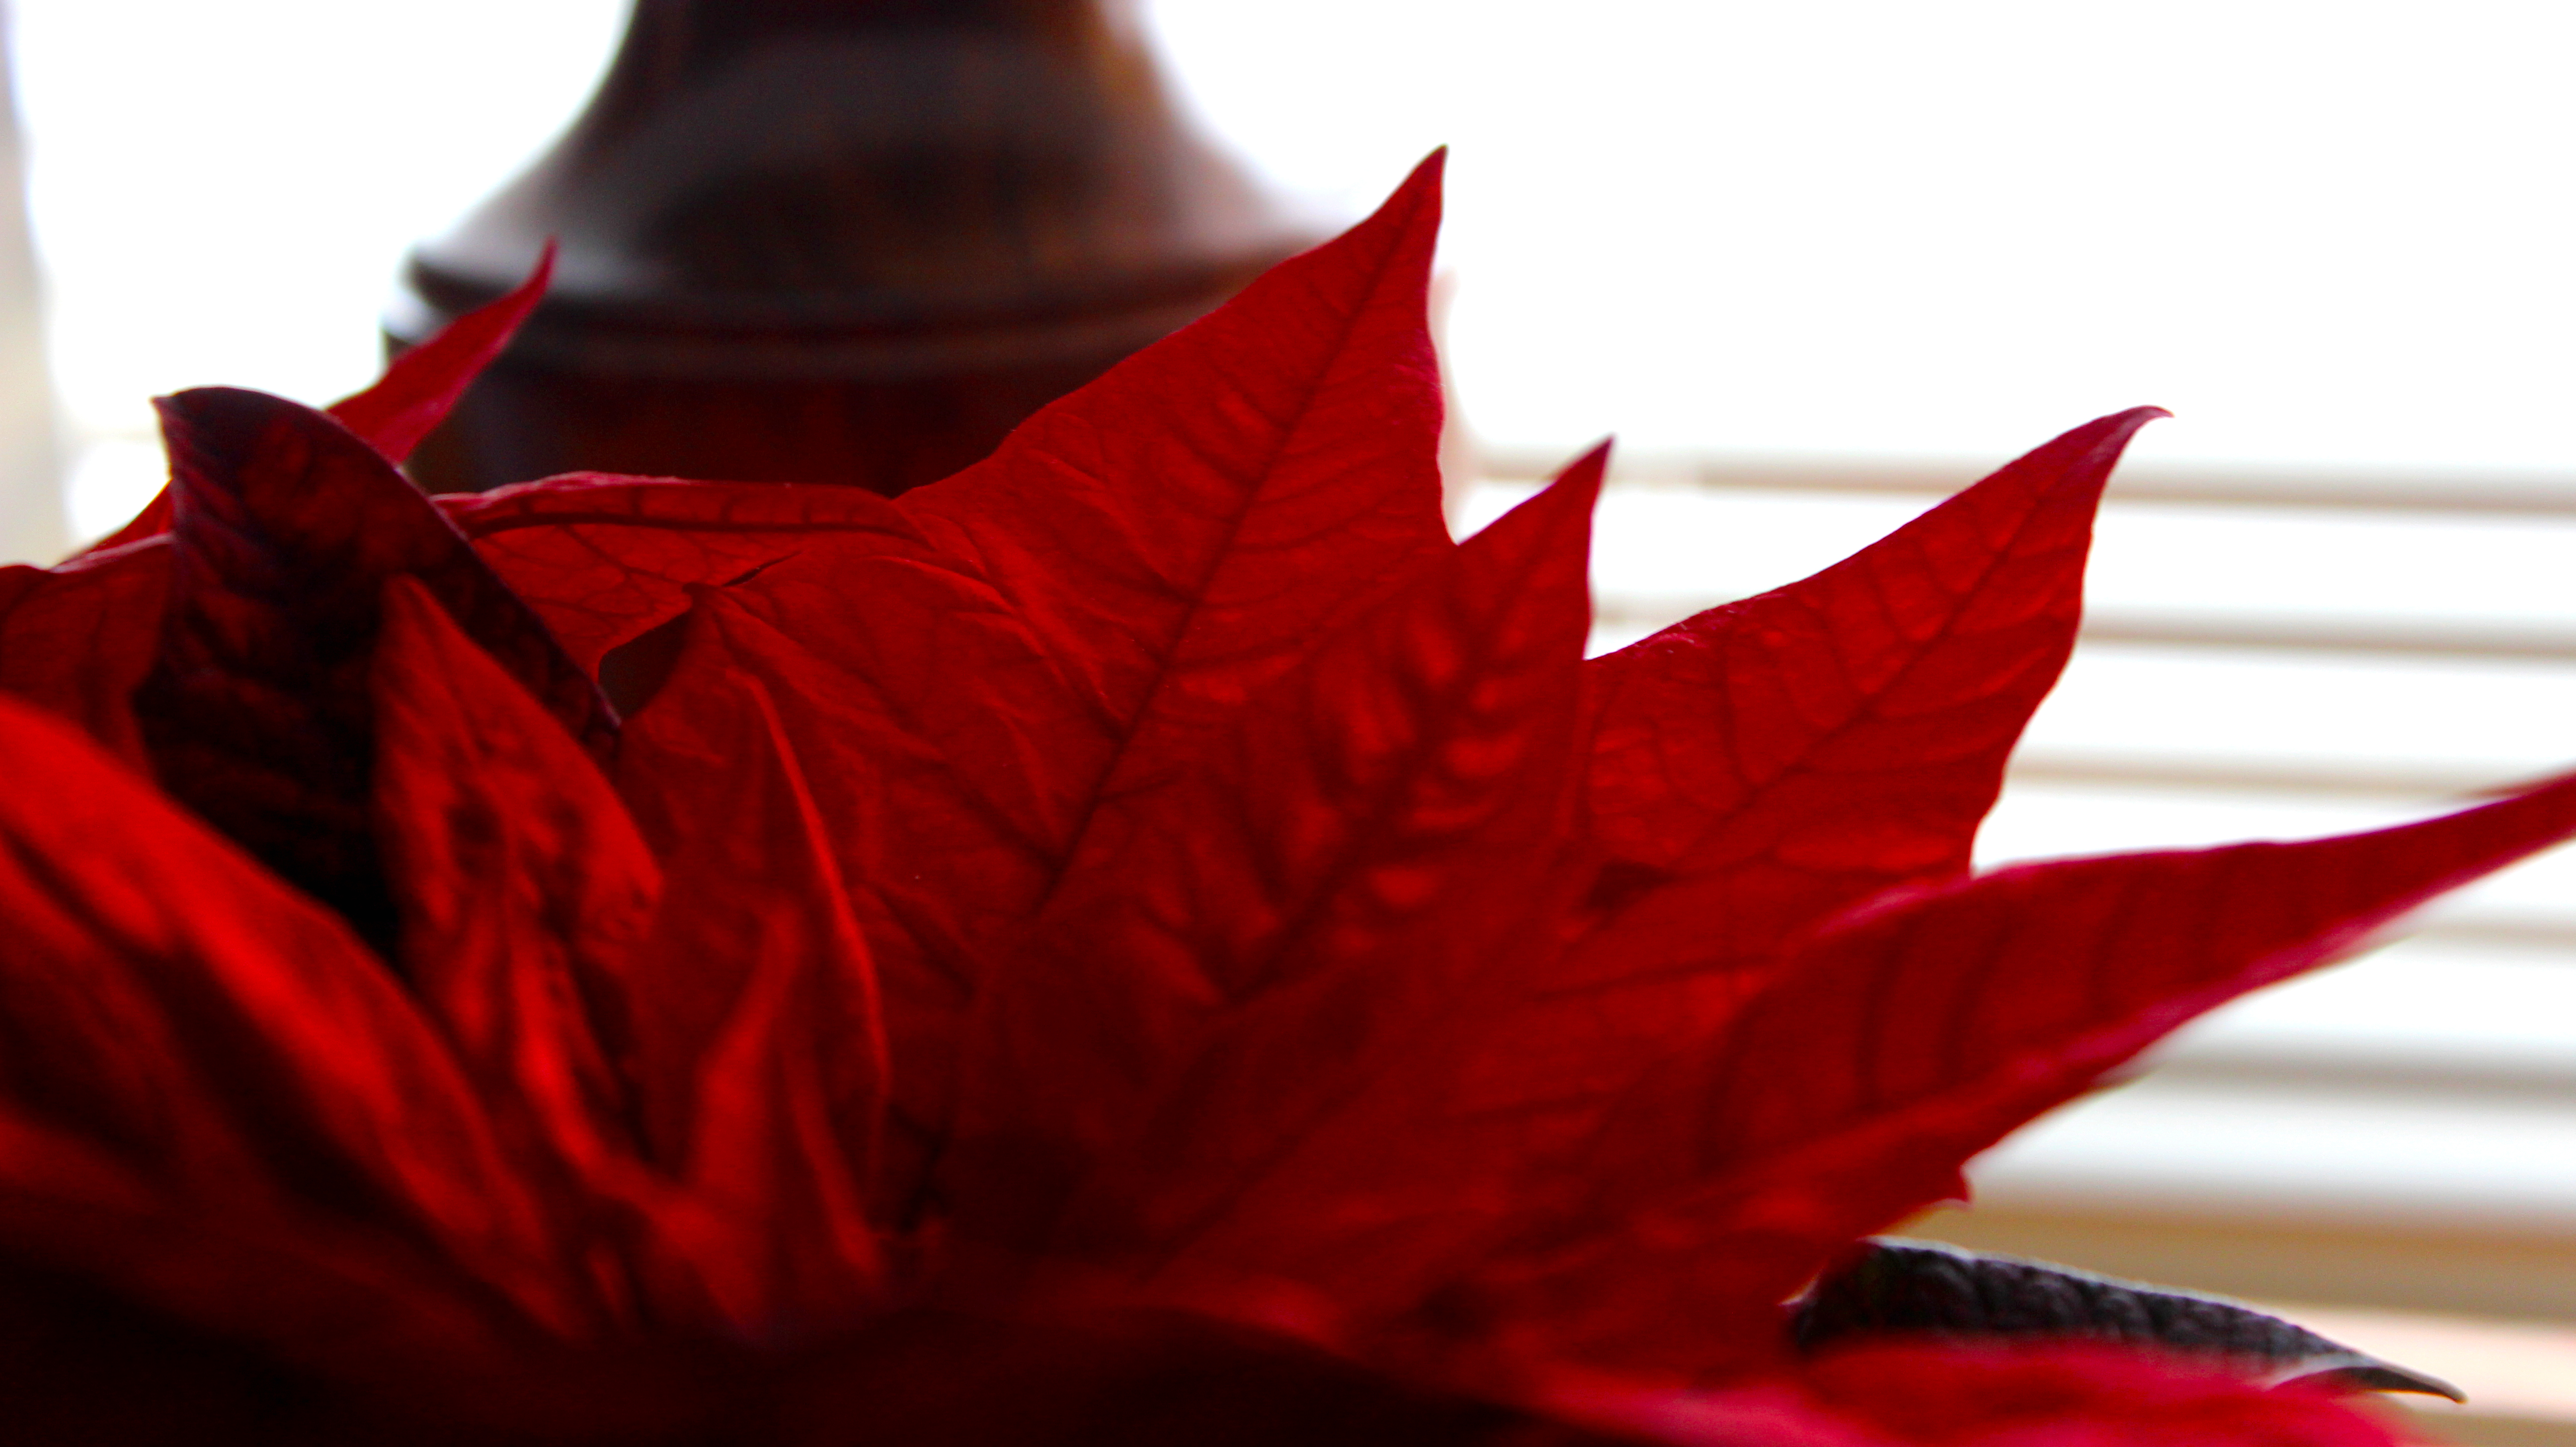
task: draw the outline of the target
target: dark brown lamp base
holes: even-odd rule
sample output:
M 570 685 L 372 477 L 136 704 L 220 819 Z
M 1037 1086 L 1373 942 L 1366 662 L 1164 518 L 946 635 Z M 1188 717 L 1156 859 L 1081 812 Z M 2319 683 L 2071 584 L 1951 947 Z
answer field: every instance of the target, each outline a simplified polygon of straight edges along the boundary
M 418 249 L 386 329 L 398 350 L 524 276 L 550 234 L 563 246 L 555 288 L 511 349 L 414 460 L 413 473 L 431 490 L 474 490 L 574 469 L 863 485 L 890 493 L 946 475 L 982 456 L 1025 415 L 1219 302 L 1264 268 L 1315 238 L 1181 123 L 1165 94 L 1128 0 L 641 0 L 601 92 L 559 146 L 451 233 Z

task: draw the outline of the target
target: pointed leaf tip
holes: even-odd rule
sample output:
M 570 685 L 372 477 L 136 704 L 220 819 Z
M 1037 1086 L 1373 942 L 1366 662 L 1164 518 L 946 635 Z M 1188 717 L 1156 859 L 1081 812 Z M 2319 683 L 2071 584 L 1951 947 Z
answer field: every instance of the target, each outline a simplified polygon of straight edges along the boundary
M 2115 462 L 2117 452 L 2124 449 L 2149 422 L 2171 418 L 2175 414 L 2161 406 L 2141 405 L 2100 417 L 2066 434 L 2066 439 L 2085 439 L 2095 447 L 2113 449 Z
M 549 238 L 531 275 L 517 288 L 500 299 L 456 321 L 391 362 L 378 382 L 327 409 L 329 414 L 397 466 L 444 420 L 468 387 L 507 345 L 550 287 L 557 254 L 557 243 Z M 90 555 L 161 534 L 169 529 L 173 500 L 166 484 L 133 519 L 80 552 Z
M 1588 567 L 1591 518 L 1605 480 L 1612 443 L 1606 439 L 1561 468 L 1543 489 L 1518 503 L 1492 523 L 1469 538 L 1461 547 L 1471 550 L 1486 549 L 1519 530 L 1536 537 L 1580 528 L 1572 539 L 1556 538 L 1549 546 L 1573 549 L 1575 567 Z
M 459 318 L 393 360 L 376 384 L 328 408 L 330 414 L 393 463 L 400 464 L 445 418 L 480 374 L 502 353 L 547 292 L 554 272 L 558 247 L 550 237 L 528 277 L 505 296 Z
M 1800 1241 L 1816 1255 L 1947 1195 L 1963 1162 L 2043 1111 L 2064 1102 L 2190 1019 L 2255 988 L 2345 956 L 2416 906 L 2576 833 L 2576 774 L 2495 803 L 2385 830 L 2293 842 L 2044 861 L 1883 896 L 1800 943 L 1698 1074 L 1657 1086 L 1663 1114 L 1634 1116 L 1637 1125 L 1685 1120 L 1700 1153 L 1678 1209 L 1743 1275 L 1742 1300 L 1773 1299 L 1795 1285 Z M 1630 1135 L 1619 1161 L 1664 1172 L 1672 1152 Z M 1771 1233 L 1759 1252 L 1741 1244 Z
M 1587 830 L 1617 864 L 1601 881 L 1608 926 L 1587 947 L 1591 977 L 1690 968 L 1757 969 L 1779 941 L 1895 883 L 1944 879 L 1966 870 L 1977 825 L 1996 799 L 2011 748 L 2073 649 L 2097 499 L 2129 437 L 2162 410 L 2145 407 L 2096 419 L 2037 448 L 1846 560 L 1784 588 L 1705 612 L 1586 665 L 1595 700 Z
M 1451 548 L 1437 463 L 1443 407 L 1426 306 L 1439 216 L 1437 162 L 1426 162 L 1375 214 L 1335 239 L 1275 266 L 1223 306 L 1032 416 L 985 462 L 895 502 L 937 550 L 972 563 L 1075 692 L 1095 702 L 1097 749 L 1058 745 L 1054 764 L 1074 821 L 1177 734 L 1216 724 L 1227 708 L 1288 672 L 1317 642 L 1366 612 Z
M 1445 186 L 1445 169 L 1450 149 L 1444 144 L 1433 149 L 1418 163 L 1399 186 L 1395 194 L 1402 197 L 1424 188 L 1437 194 Z
M 1026 1120 L 1064 1119 L 1036 1136 L 1080 1142 L 1106 1162 L 1069 1208 L 1061 1238 L 1080 1251 L 1145 1251 L 1165 1278 L 1253 1269 L 1281 1246 L 1327 1238 L 1406 1188 L 1389 1163 L 1413 1160 L 1408 1116 L 1373 1088 L 1353 1099 L 1351 1080 L 1381 1081 L 1520 944 L 1544 934 L 1579 700 L 1591 513 L 1607 452 L 1597 447 L 1501 520 L 1418 570 L 1408 588 L 1315 646 L 1290 673 L 1247 702 L 1228 733 L 1198 736 L 1114 798 L 1051 905 L 993 1023 L 1011 1032 L 1005 1052 L 1044 1092 L 994 1104 L 974 1168 L 1017 1208 L 1050 1189 L 1025 1171 Z M 1132 1078 L 1154 1082 L 1154 1094 L 1061 1109 L 1061 1080 L 1118 1080 L 1142 1039 L 1164 1053 Z
M 1615 439 L 1605 437 L 1583 453 L 1559 472 L 1552 485 L 1585 487 L 1597 493 L 1606 479 L 1606 473 L 1615 445 Z

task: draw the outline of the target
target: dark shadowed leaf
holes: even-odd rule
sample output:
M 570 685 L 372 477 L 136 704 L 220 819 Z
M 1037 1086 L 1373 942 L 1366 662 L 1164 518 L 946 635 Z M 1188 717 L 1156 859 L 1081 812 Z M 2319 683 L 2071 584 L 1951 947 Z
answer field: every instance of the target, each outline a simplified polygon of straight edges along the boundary
M 536 1193 L 502 1147 L 481 1100 L 400 987 L 341 923 L 181 811 L 66 725 L 13 701 L 0 700 L 0 754 L 13 762 L 12 788 L 0 791 L 0 910 L 13 924 L 10 948 L 0 958 L 0 1076 L 10 1100 L 32 1104 L 177 1200 L 282 1236 L 297 1216 L 315 1212 L 330 1235 L 392 1234 L 396 1269 L 414 1246 L 446 1259 L 467 1299 L 495 1290 L 524 1321 L 580 1334 L 592 1310 L 577 1279 L 565 1273 Z M 151 1203 L 117 1194 L 119 1211 L 148 1211 Z M 254 1298 L 235 1304 L 236 1315 L 258 1317 Z
M 229 1436 L 202 1415 L 162 1434 L 127 1439 L 110 1427 L 125 1404 L 99 1393 L 99 1375 L 131 1377 L 124 1389 L 159 1403 L 182 1399 L 191 1373 L 242 1355 L 272 1389 L 281 1364 L 347 1381 L 383 1383 L 487 1377 L 535 1340 L 449 1265 L 381 1229 L 217 1196 L 199 1182 L 179 1181 L 11 1105 L 0 1105 L 0 1239 L 19 1244 L 0 1279 L 0 1400 L 9 1404 L 11 1441 L 91 1444 L 268 1442 L 247 1429 Z M 79 1339 L 105 1301 L 154 1302 L 88 1344 Z M 82 1429 L 53 1436 L 30 1424 L 52 1422 L 63 1412 Z M 156 1334 L 182 1353 L 176 1362 L 156 1354 Z
M 518 289 L 462 317 L 394 361 L 374 385 L 328 408 L 329 415 L 398 466 L 447 415 L 475 378 L 504 348 L 542 296 L 551 277 L 556 248 L 550 240 L 534 272 Z M 166 484 L 132 520 L 84 550 L 84 557 L 165 533 L 172 522 L 175 496 Z
M 1889 1335 L 1934 1335 L 1951 1339 L 2089 1339 L 2133 1343 L 2231 1359 L 2268 1383 L 2322 1380 L 2340 1385 L 2466 1399 L 2451 1385 L 2346 1347 L 2252 1307 L 2219 1298 L 2148 1286 L 2045 1263 L 1976 1253 L 1934 1242 L 1872 1237 L 1816 1284 L 1793 1308 L 1791 1333 L 1803 1351 Z
M 497 660 L 597 754 L 613 745 L 615 721 L 596 689 L 438 511 L 370 448 L 322 414 L 259 393 L 207 388 L 161 401 L 177 486 L 171 587 L 155 661 L 133 697 L 138 721 L 155 769 L 167 790 L 308 892 L 334 907 L 380 948 L 391 950 L 396 921 L 365 812 L 373 744 L 367 679 L 385 581 L 398 574 L 418 577 L 473 641 Z
M 869 1447 L 1378 1447 L 1632 1447 L 1634 1437 L 1598 1435 L 1487 1400 L 1457 1396 L 1396 1378 L 1288 1337 L 1183 1313 L 1127 1309 L 1011 1321 L 919 1313 L 823 1358 L 787 1393 L 795 1447 L 835 1447 L 852 1440 L 845 1424 L 864 1420 Z

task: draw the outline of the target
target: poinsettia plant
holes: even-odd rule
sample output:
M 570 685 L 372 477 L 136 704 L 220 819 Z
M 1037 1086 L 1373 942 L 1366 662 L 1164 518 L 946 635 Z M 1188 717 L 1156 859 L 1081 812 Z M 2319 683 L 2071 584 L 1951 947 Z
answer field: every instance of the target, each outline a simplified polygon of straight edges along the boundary
M 892 501 L 854 490 L 573 475 L 471 497 L 424 497 L 395 468 L 535 300 L 541 276 L 328 413 L 232 389 L 165 398 L 171 490 L 124 534 L 57 567 L 0 573 L 0 915 L 0 1401 L 35 1441 L 489 1442 L 2386 1442 L 2391 1429 L 2326 1388 L 2413 1378 L 2227 1306 L 1865 1238 L 1961 1190 L 1962 1163 L 2212 1005 L 2348 952 L 2412 906 L 2576 830 L 2576 777 L 2411 826 L 2333 839 L 1968 869 L 2010 747 L 2072 647 L 2093 507 L 2143 408 L 2073 430 L 1828 571 L 1587 661 L 1586 534 L 1603 452 L 1464 544 L 1443 528 L 1425 288 L 1438 210 L 1436 159 L 1368 221 L 1032 419 L 985 463 Z

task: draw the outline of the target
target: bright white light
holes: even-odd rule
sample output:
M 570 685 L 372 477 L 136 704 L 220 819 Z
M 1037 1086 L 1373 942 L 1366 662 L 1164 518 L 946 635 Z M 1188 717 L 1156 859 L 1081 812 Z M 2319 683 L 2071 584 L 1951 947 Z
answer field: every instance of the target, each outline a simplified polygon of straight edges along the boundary
M 249 385 L 320 403 L 365 385 L 382 361 L 375 326 L 405 247 L 448 224 L 538 149 L 579 108 L 622 22 L 625 0 L 443 0 L 438 6 L 318 0 L 11 0 L 19 91 L 29 148 L 32 217 L 49 287 L 52 357 L 62 403 L 83 435 L 148 432 L 150 395 L 207 383 Z
M 167 479 L 168 469 L 162 449 L 152 441 L 136 438 L 106 438 L 84 447 L 74 460 L 65 484 L 65 505 L 72 534 L 83 541 L 98 538 L 124 525 L 148 503 Z
M 2469 0 L 2445 8 L 2306 0 L 2177 0 L 2140 25 L 2132 8 L 2008 0 L 1830 0 L 1785 7 L 1600 0 L 1579 14 L 1525 0 L 1313 0 L 1289 10 L 1228 0 L 1150 0 L 1148 11 L 1186 88 L 1218 131 L 1289 188 L 1355 215 L 1435 143 L 1455 145 L 1448 261 L 1461 277 L 1451 336 L 1467 416 L 1489 442 L 1571 448 L 1614 430 L 1631 449 L 1944 455 L 1995 461 L 2096 412 L 2152 400 L 2182 414 L 2143 437 L 2137 456 L 2427 469 L 2576 471 L 2576 433 L 2559 420 L 2576 387 L 2576 190 L 2576 97 L 2555 72 L 2576 36 L 2576 9 L 2539 0 Z M 376 366 L 375 318 L 403 249 L 486 194 L 578 108 L 619 27 L 624 0 L 453 0 L 438 7 L 309 0 L 16 0 L 18 55 L 62 398 L 84 435 L 143 432 L 151 393 L 222 380 L 322 402 L 360 385 Z
M 2444 6 L 2316 0 L 2180 0 L 2148 10 L 2047 0 L 1824 0 L 1785 6 L 1598 0 L 1577 10 L 1533 1 L 1312 0 L 1288 9 L 1222 0 L 1153 0 L 1159 27 L 1211 121 L 1285 183 L 1359 207 L 1435 143 L 1454 145 L 1448 260 L 1459 272 L 1453 359 L 1470 421 L 1491 441 L 1570 447 L 1612 430 L 1631 446 L 1761 452 L 1949 454 L 1997 461 L 2091 415 L 2148 402 L 2181 414 L 2142 438 L 2136 456 L 2436 469 L 2575 469 L 2576 273 L 2576 91 L 2563 82 L 2576 8 L 2543 0 L 2470 0 Z

